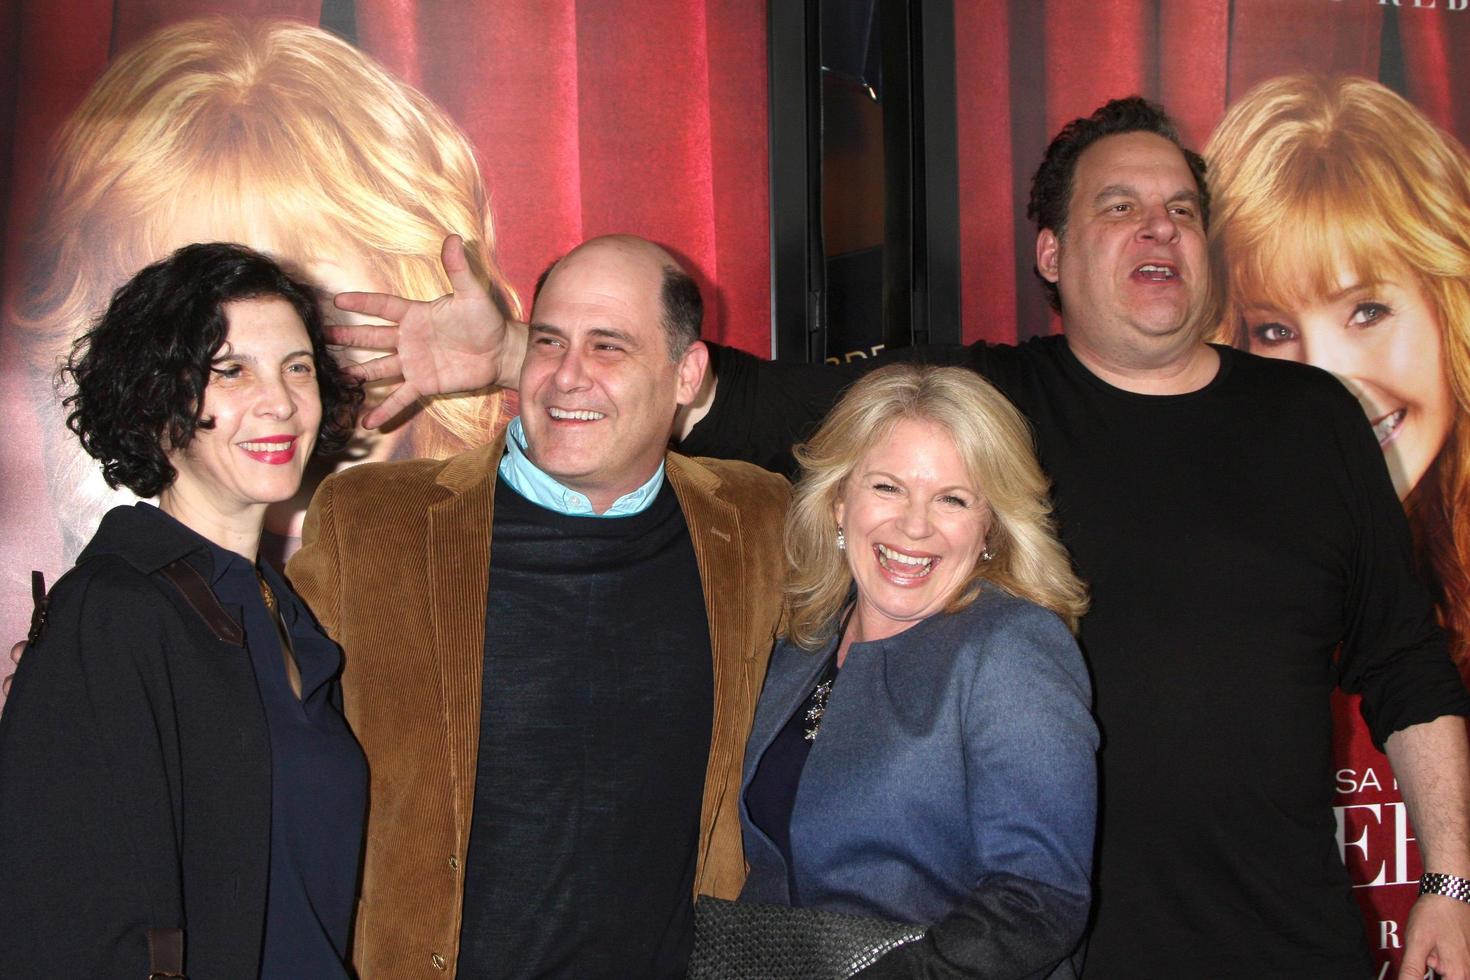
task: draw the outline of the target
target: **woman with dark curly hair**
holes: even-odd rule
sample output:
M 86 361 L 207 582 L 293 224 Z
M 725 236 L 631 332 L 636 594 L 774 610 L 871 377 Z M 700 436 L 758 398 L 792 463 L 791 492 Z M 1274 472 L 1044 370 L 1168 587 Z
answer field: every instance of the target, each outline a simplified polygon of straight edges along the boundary
M 341 713 L 340 654 L 280 575 L 256 559 L 266 508 L 295 494 L 313 448 L 340 446 L 350 435 L 360 391 L 339 369 L 325 345 L 317 296 L 269 259 L 239 245 L 199 243 L 145 268 L 116 293 L 103 317 L 75 344 L 62 375 L 71 381 L 67 423 L 110 484 L 159 501 L 115 508 L 39 610 L 0 728 L 0 905 L 0 976 L 345 976 L 366 804 L 366 762 Z

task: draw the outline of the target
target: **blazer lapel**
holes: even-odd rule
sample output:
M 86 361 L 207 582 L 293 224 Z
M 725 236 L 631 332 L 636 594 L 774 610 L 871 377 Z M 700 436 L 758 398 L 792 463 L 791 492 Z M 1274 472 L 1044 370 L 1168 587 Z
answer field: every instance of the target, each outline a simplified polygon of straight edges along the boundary
M 445 467 L 438 481 L 451 495 L 428 508 L 427 548 L 433 637 L 440 665 L 440 678 L 458 828 L 462 840 L 467 840 L 476 773 L 484 658 L 486 604 L 488 588 L 494 489 L 498 463 L 504 448 L 503 435 L 490 445 L 456 458 Z
M 779 867 L 782 874 L 761 876 L 764 886 L 777 888 L 775 893 L 755 893 L 746 896 L 752 900 L 782 903 L 790 901 L 787 883 L 790 871 L 779 847 L 751 817 L 746 804 L 746 794 L 760 760 L 780 731 L 809 694 L 826 660 L 824 653 L 807 654 L 782 642 L 773 653 L 744 758 L 737 808 L 743 825 L 751 835 L 745 838 L 745 858 L 753 869 Z
M 745 662 L 749 644 L 745 637 L 750 625 L 743 601 L 745 594 L 745 569 L 737 508 L 718 493 L 720 482 L 713 474 L 672 453 L 666 459 L 666 474 L 680 503 L 695 551 L 708 625 L 712 658 L 714 715 L 700 827 L 700 853 L 703 857 L 710 843 L 715 814 L 721 805 L 720 793 L 711 793 L 709 788 L 723 786 L 722 776 L 741 747 L 731 733 L 743 730 L 743 725 L 735 725 L 728 714 L 742 704 L 750 704 L 755 692 L 746 689 Z
M 815 652 L 802 651 L 783 642 L 774 653 L 758 705 L 747 752 L 741 794 L 748 785 L 760 758 L 795 712 L 811 693 L 831 651 L 831 646 Z

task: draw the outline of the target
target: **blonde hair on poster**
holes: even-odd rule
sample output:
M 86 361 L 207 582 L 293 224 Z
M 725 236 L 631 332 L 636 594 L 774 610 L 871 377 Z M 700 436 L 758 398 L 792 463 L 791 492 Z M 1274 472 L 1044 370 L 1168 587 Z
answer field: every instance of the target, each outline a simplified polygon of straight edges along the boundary
M 440 108 L 354 47 L 322 29 L 286 20 L 248 21 L 211 16 L 165 27 L 116 58 L 59 133 L 29 250 L 28 287 L 10 310 L 14 321 L 31 332 L 31 363 L 48 377 L 58 357 L 104 308 L 112 291 L 143 265 L 197 238 L 241 241 L 290 261 L 306 273 L 312 262 L 349 257 L 376 282 L 348 284 L 427 300 L 450 290 L 437 256 L 444 236 L 455 232 L 465 238 L 470 264 L 507 314 L 519 318 L 522 309 L 497 264 L 493 223 L 481 175 L 469 142 Z M 501 396 L 495 392 L 429 399 L 411 431 L 413 454 L 440 457 L 488 440 L 501 422 Z M 57 471 L 51 477 L 60 493 L 80 475 Z
M 1470 653 L 1470 431 L 1464 413 L 1470 406 L 1470 156 L 1407 101 L 1376 81 L 1354 76 L 1287 75 L 1262 83 L 1233 105 L 1206 147 L 1215 204 L 1210 253 L 1216 276 L 1228 285 L 1218 339 L 1245 348 L 1248 344 L 1242 312 L 1247 302 L 1266 303 L 1283 310 L 1335 292 L 1343 266 L 1361 282 L 1373 282 L 1384 269 L 1400 268 L 1412 276 L 1436 311 L 1441 330 L 1446 377 L 1456 403 L 1455 423 L 1433 463 L 1406 500 L 1421 562 L 1442 590 L 1438 609 L 1462 664 Z

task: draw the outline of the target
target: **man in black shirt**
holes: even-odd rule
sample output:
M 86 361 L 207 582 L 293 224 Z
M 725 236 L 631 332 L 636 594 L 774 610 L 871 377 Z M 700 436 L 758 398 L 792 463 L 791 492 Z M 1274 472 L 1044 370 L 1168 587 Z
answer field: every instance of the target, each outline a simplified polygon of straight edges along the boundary
M 1407 927 L 1404 978 L 1421 975 L 1427 963 L 1449 976 L 1470 977 L 1470 903 L 1470 857 L 1470 759 L 1463 720 L 1470 704 L 1449 661 L 1426 596 L 1410 574 L 1408 532 L 1375 441 L 1353 399 L 1329 375 L 1297 365 L 1268 361 L 1206 344 L 1211 292 L 1204 244 L 1209 204 L 1202 159 L 1183 149 L 1161 110 L 1130 98 L 1069 124 L 1053 143 L 1033 185 L 1031 212 L 1039 223 L 1035 266 L 1062 317 L 1065 334 L 1020 345 L 889 353 L 969 365 L 987 375 L 1029 416 L 1053 483 L 1060 531 L 1094 597 L 1080 637 L 1092 670 L 1104 743 L 1096 921 L 1084 970 L 1089 977 L 1195 976 L 1232 977 L 1368 975 L 1367 950 L 1333 832 L 1328 694 L 1333 683 L 1362 694 L 1369 727 L 1389 754 L 1412 816 L 1429 877 Z M 852 378 L 885 358 L 846 368 L 782 365 L 716 349 L 718 378 L 688 415 L 685 449 L 777 465 Z M 435 327 L 473 348 L 499 349 L 499 332 L 442 311 L 437 324 L 420 323 L 418 340 Z

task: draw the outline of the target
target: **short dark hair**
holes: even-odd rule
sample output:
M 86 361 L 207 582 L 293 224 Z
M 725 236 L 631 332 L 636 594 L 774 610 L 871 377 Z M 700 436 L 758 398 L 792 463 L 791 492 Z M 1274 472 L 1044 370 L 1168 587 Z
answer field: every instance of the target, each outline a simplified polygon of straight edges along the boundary
M 1048 146 L 1042 162 L 1032 180 L 1027 215 L 1037 224 L 1037 230 L 1050 230 L 1060 238 L 1065 233 L 1077 161 L 1087 148 L 1104 137 L 1135 132 L 1153 133 L 1173 143 L 1181 152 L 1195 180 L 1203 226 L 1209 228 L 1209 194 L 1206 176 L 1206 164 L 1202 156 L 1184 146 L 1172 121 L 1160 106 L 1139 96 L 1109 100 L 1089 116 L 1075 119 L 1065 125 Z M 1060 293 L 1056 284 L 1047 280 L 1034 268 L 1053 310 L 1061 311 Z
M 676 360 L 683 355 L 692 343 L 700 339 L 704 306 L 700 289 L 693 277 L 675 265 L 665 265 L 662 270 L 661 298 L 662 312 L 661 322 L 665 332 L 668 351 L 671 358 Z
M 214 425 L 200 417 L 213 363 L 228 336 L 227 303 L 273 296 L 288 302 L 304 324 L 311 343 L 323 412 L 317 447 L 327 452 L 342 448 L 352 436 L 355 412 L 362 398 L 361 386 L 343 371 L 327 348 L 317 292 L 263 255 L 236 243 L 189 244 L 142 270 L 115 292 L 107 309 L 88 332 L 77 339 L 59 375 L 63 383 L 69 381 L 73 391 L 62 401 L 69 413 L 65 424 L 77 435 L 85 451 L 100 462 L 109 487 L 125 486 L 140 497 L 153 497 L 173 483 L 177 473 L 168 459 L 169 450 L 187 448 L 197 431 Z
M 660 297 L 662 310 L 661 323 L 665 333 L 667 351 L 671 360 L 677 361 L 694 341 L 700 339 L 703 315 L 702 295 L 697 283 L 690 275 L 677 266 L 665 264 L 662 268 Z M 550 275 L 561 259 L 557 258 L 550 263 L 539 276 L 534 286 L 533 303 L 538 299 Z

